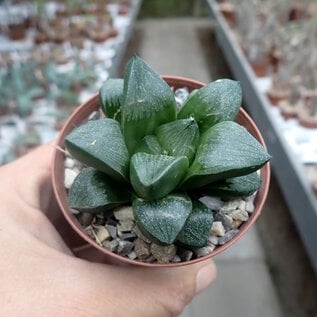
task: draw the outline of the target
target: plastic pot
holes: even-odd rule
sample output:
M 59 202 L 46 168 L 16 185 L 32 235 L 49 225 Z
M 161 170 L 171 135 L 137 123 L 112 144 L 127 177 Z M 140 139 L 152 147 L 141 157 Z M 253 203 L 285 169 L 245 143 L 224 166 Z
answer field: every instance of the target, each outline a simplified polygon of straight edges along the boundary
M 63 237 L 76 256 L 96 262 L 137 265 L 149 267 L 174 267 L 187 265 L 202 261 L 212 257 L 224 251 L 240 239 L 249 229 L 254 223 L 261 213 L 268 192 L 270 177 L 270 167 L 267 163 L 261 170 L 262 184 L 258 192 L 254 202 L 255 210 L 250 216 L 249 220 L 241 225 L 237 234 L 227 243 L 221 246 L 217 246 L 213 252 L 206 256 L 185 262 L 165 264 L 156 264 L 137 261 L 115 254 L 100 246 L 86 234 L 81 225 L 71 211 L 67 202 L 67 192 L 64 186 L 64 161 L 65 157 L 60 148 L 64 149 L 64 141 L 65 137 L 72 130 L 86 120 L 92 112 L 98 110 L 99 106 L 98 94 L 95 95 L 76 109 L 66 123 L 61 131 L 57 141 L 57 146 L 54 153 L 52 170 L 53 172 L 52 178 L 55 195 L 64 219 L 59 218 L 59 224 L 56 229 L 63 233 Z M 236 121 L 243 126 L 265 147 L 264 141 L 258 129 L 253 121 L 243 109 L 240 110 Z M 163 76 L 164 80 L 174 89 L 183 87 L 187 87 L 190 91 L 204 86 L 203 83 L 185 78 L 179 77 Z M 73 229 L 66 229 L 70 226 Z

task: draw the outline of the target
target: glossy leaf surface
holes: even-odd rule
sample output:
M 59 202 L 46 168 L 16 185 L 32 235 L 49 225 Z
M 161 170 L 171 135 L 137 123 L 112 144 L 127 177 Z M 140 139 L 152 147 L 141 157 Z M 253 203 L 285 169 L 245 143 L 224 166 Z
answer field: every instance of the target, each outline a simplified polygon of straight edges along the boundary
M 158 141 L 157 137 L 154 135 L 148 135 L 144 137 L 137 146 L 135 152 L 142 152 L 150 154 L 160 154 L 162 153 L 162 149 L 160 144 Z
M 262 146 L 245 128 L 234 122 L 229 121 L 225 121 L 215 125 L 209 129 L 201 136 L 200 143 L 197 150 L 195 159 L 189 170 L 183 185 L 184 188 L 197 188 L 213 182 L 229 178 L 246 175 L 259 169 L 270 159 L 270 156 Z
M 261 179 L 257 172 L 253 172 L 253 173 L 243 176 L 225 179 L 225 180 L 209 184 L 199 190 L 201 194 L 208 195 L 216 196 L 224 198 L 239 197 L 243 197 L 248 196 L 252 194 L 260 188 L 261 184 Z
M 212 82 L 205 86 L 197 90 L 189 96 L 180 110 L 177 117 L 179 119 L 183 119 L 193 117 L 197 122 L 202 133 L 209 129 L 212 126 L 220 122 L 225 121 L 233 120 L 235 119 L 241 105 L 242 95 L 241 87 L 239 82 L 228 79 L 219 79 L 219 80 Z
M 162 124 L 176 119 L 176 102 L 172 90 L 162 78 L 139 57 L 134 56 L 128 64 L 125 71 L 124 86 L 124 103 L 122 109 L 122 125 L 124 137 L 130 154 L 134 153 L 135 148 L 142 138 L 147 135 L 153 134 L 156 128 Z
M 168 194 L 181 182 L 184 177 L 188 167 L 188 160 L 185 156 L 179 157 L 175 157 L 164 155 L 155 155 L 144 153 L 137 153 L 132 156 L 130 166 L 130 179 L 133 187 L 138 196 L 148 200 L 158 199 Z
M 192 203 L 189 197 L 184 194 L 170 194 L 159 200 L 147 201 L 136 197 L 133 201 L 133 210 L 136 223 L 139 228 L 148 238 L 157 243 L 162 244 L 172 244 L 175 240 L 185 223 L 192 209 Z
M 124 84 L 123 79 L 112 79 L 110 78 L 103 82 L 102 86 L 99 91 L 99 98 L 102 110 L 106 116 L 106 117 L 114 119 L 121 122 L 121 110 L 123 99 L 123 88 Z
M 192 162 L 199 142 L 199 129 L 197 124 L 194 119 L 181 119 L 161 125 L 156 129 L 156 133 L 158 140 L 162 146 L 163 151 L 167 154 L 173 156 L 186 156 L 190 162 Z
M 210 235 L 210 232 L 213 221 L 213 215 L 211 210 L 199 201 L 193 201 L 192 203 L 193 205 L 192 210 L 183 228 L 179 234 L 177 240 L 180 244 L 191 247 L 195 248 L 199 248 L 207 245 L 208 239 Z
M 107 118 L 103 119 L 89 121 L 73 130 L 65 139 L 65 145 L 68 151 L 77 159 L 83 163 L 99 170 L 120 181 L 127 181 L 129 168 L 129 156 L 120 127 L 119 123 L 112 119 Z
M 105 174 L 93 168 L 86 168 L 81 171 L 75 179 L 69 192 L 69 206 L 79 211 L 97 213 L 111 209 L 121 204 L 131 201 L 131 193 L 113 180 Z

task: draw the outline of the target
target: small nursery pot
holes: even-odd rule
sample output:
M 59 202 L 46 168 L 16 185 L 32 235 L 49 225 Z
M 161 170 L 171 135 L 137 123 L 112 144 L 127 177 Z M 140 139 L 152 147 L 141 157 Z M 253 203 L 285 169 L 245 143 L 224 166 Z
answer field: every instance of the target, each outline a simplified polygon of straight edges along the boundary
M 270 167 L 267 163 L 261 170 L 262 185 L 258 191 L 254 202 L 255 210 L 250 216 L 249 220 L 242 224 L 237 234 L 230 241 L 223 245 L 216 247 L 214 251 L 205 256 L 184 262 L 165 264 L 148 263 L 129 259 L 113 253 L 99 245 L 87 235 L 83 228 L 68 206 L 68 201 L 67 192 L 64 186 L 64 161 L 65 157 L 62 149 L 64 149 L 64 139 L 74 128 L 78 126 L 86 120 L 92 112 L 98 110 L 99 106 L 99 99 L 97 93 L 94 96 L 80 106 L 71 116 L 65 124 L 59 135 L 56 148 L 54 153 L 52 170 L 53 172 L 53 186 L 55 194 L 63 215 L 66 220 L 65 227 L 57 227 L 57 230 L 64 231 L 64 238 L 76 256 L 87 259 L 91 261 L 116 264 L 127 264 L 138 265 L 148 267 L 172 267 L 188 265 L 208 259 L 222 252 L 232 245 L 242 237 L 259 217 L 268 193 L 270 177 Z M 185 78 L 179 77 L 163 76 L 163 79 L 168 83 L 171 88 L 176 89 L 186 87 L 191 91 L 203 87 L 203 83 Z M 264 141 L 258 129 L 255 124 L 246 112 L 241 108 L 236 121 L 243 126 L 265 147 Z M 65 228 L 70 226 L 74 230 L 68 229 L 68 235 L 65 236 Z M 63 226 L 61 218 L 59 226 Z M 74 240 L 74 232 L 77 236 Z

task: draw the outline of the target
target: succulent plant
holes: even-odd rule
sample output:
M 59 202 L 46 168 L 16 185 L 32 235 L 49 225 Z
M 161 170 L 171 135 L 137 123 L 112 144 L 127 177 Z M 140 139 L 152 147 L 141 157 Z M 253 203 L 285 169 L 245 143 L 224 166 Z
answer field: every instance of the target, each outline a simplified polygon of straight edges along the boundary
M 225 79 L 214 81 L 190 94 L 180 110 L 176 111 L 176 103 L 173 91 L 161 77 L 139 57 L 135 56 L 129 61 L 125 71 L 124 79 L 107 79 L 99 91 L 100 105 L 106 117 L 88 121 L 74 129 L 65 139 L 65 146 L 72 156 L 88 166 L 80 172 L 69 191 L 69 206 L 80 211 L 94 213 L 107 212 L 119 205 L 131 204 L 136 223 L 145 236 L 157 243 L 165 245 L 174 243 L 193 248 L 201 247 L 207 244 L 210 231 L 213 221 L 213 212 L 198 200 L 199 193 L 229 197 L 250 195 L 259 188 L 261 181 L 257 172 L 271 157 L 255 138 L 243 127 L 233 121 L 239 111 L 242 95 L 240 84 L 234 80 Z

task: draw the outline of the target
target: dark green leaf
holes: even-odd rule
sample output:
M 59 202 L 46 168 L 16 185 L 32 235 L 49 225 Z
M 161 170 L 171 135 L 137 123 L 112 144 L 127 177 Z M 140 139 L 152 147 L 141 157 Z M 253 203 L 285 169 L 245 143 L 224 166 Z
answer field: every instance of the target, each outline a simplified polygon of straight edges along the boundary
M 242 99 L 242 93 L 240 83 L 229 79 L 221 79 L 210 83 L 191 94 L 185 102 L 178 114 L 178 119 L 183 119 L 192 117 L 197 121 L 201 134 L 212 126 L 222 121 L 233 121 L 238 113 Z
M 161 146 L 158 141 L 157 137 L 154 135 L 148 135 L 144 137 L 137 146 L 135 152 L 142 152 L 150 154 L 160 154 L 162 153 L 162 149 Z
M 124 84 L 123 79 L 109 79 L 103 82 L 101 89 L 99 91 L 99 98 L 102 110 L 107 117 L 117 120 L 119 122 L 121 122 L 121 110 L 123 99 L 123 88 Z
M 79 211 L 96 213 L 111 209 L 121 204 L 131 201 L 131 193 L 126 189 L 122 187 L 122 184 L 119 184 L 114 181 L 105 174 L 92 168 L 86 168 L 81 171 L 75 179 L 69 192 L 69 206 Z
M 270 158 L 270 156 L 261 145 L 245 128 L 234 122 L 226 121 L 217 124 L 205 132 L 202 136 L 197 150 L 195 159 L 189 170 L 184 182 L 183 187 L 188 189 L 200 187 L 216 181 L 234 177 L 241 176 L 254 172 L 263 166 Z
M 177 241 L 181 244 L 190 247 L 198 248 L 203 247 L 207 245 L 210 234 L 211 227 L 213 222 L 213 215 L 211 210 L 199 201 L 193 201 L 192 203 L 193 205 L 192 210 L 183 228 L 177 237 Z
M 106 118 L 104 119 L 90 121 L 74 129 L 65 139 L 65 145 L 68 151 L 77 159 L 83 163 L 99 170 L 120 181 L 127 181 L 129 169 L 129 156 L 122 134 L 119 123 L 115 120 Z
M 164 80 L 141 59 L 136 56 L 131 59 L 126 68 L 124 82 L 124 103 L 122 109 L 122 125 L 124 137 L 130 154 L 134 153 L 135 148 L 140 141 L 144 136 L 152 134 L 159 125 L 176 119 L 176 103 L 173 92 Z
M 137 195 L 147 200 L 158 199 L 170 193 L 182 180 L 188 168 L 188 160 L 185 156 L 179 157 L 175 157 L 164 155 L 155 155 L 139 152 L 132 156 L 130 164 L 130 177 L 131 183 Z
M 181 194 L 170 194 L 161 199 L 152 201 L 146 201 L 137 197 L 133 201 L 133 210 L 136 223 L 139 228 L 143 233 L 145 235 L 155 243 L 164 244 L 172 244 L 183 227 L 192 209 L 192 204 L 190 199 L 187 195 Z
M 253 172 L 253 173 L 243 176 L 231 178 L 221 181 L 209 184 L 199 190 L 200 193 L 204 195 L 209 195 L 216 196 L 224 198 L 238 197 L 242 197 L 249 196 L 259 189 L 261 185 L 261 181 L 260 177 L 257 172 Z
M 156 134 L 161 145 L 163 150 L 169 155 L 174 156 L 186 156 L 191 164 L 194 157 L 199 140 L 199 129 L 197 124 L 194 119 L 190 118 L 191 119 L 184 119 L 178 120 L 164 124 L 160 126 L 156 129 Z

